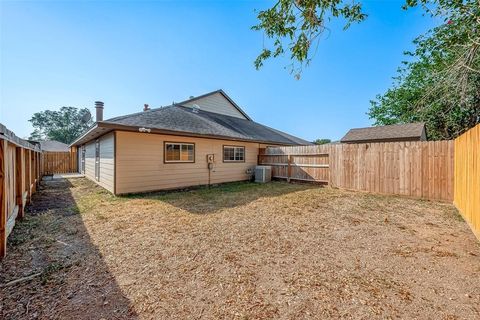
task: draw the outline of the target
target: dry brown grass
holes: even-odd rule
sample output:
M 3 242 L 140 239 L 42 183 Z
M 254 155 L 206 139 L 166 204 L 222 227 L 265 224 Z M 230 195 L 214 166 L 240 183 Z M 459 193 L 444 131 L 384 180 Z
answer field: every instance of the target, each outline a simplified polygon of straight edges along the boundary
M 61 185 L 45 187 L 37 196 L 37 214 L 20 223 L 10 240 L 9 256 L 1 265 L 0 283 L 36 272 L 43 275 L 29 282 L 1 289 L 1 314 L 4 318 L 123 319 L 244 319 L 407 318 L 469 319 L 480 318 L 480 246 L 452 205 L 443 203 L 343 191 L 309 185 L 300 185 L 277 182 L 265 185 L 238 183 L 183 192 L 162 193 L 115 198 L 85 179 L 76 179 L 66 189 Z M 53 191 L 56 203 L 64 203 L 51 210 Z

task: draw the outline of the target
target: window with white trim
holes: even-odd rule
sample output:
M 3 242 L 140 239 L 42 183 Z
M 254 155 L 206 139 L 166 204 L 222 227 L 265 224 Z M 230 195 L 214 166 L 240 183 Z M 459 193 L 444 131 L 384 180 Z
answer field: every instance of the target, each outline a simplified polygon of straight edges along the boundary
M 224 146 L 223 149 L 223 161 L 226 162 L 244 162 L 245 160 L 245 147 L 241 146 Z
M 192 143 L 181 143 L 165 142 L 165 146 L 164 161 L 167 163 L 191 163 L 195 162 L 195 145 Z

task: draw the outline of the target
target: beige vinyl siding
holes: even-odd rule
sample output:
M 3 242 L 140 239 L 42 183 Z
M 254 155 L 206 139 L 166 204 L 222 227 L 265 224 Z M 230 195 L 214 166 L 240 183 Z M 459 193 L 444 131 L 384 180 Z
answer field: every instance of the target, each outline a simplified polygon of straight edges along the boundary
M 80 146 L 78 147 L 77 148 L 77 171 L 78 173 L 82 173 L 81 170 L 82 170 L 81 166 L 82 164 L 81 159 L 82 161 L 82 147 Z
M 116 151 L 116 179 L 116 192 L 119 194 L 178 188 L 191 186 L 208 184 L 207 154 L 214 154 L 215 158 L 214 168 L 211 172 L 211 183 L 219 183 L 245 180 L 249 178 L 246 170 L 254 167 L 257 163 L 259 143 L 237 142 L 222 140 L 153 134 L 117 131 Z M 195 144 L 195 163 L 164 163 L 164 142 L 182 142 Z M 245 162 L 223 163 L 223 145 L 236 145 L 245 147 Z
M 100 172 L 98 184 L 113 193 L 114 191 L 114 153 L 114 134 L 113 132 L 100 137 Z
M 115 163 L 114 158 L 115 151 L 114 150 L 114 133 L 112 132 L 100 138 L 100 174 L 99 181 L 96 180 L 95 175 L 95 139 L 85 145 L 86 150 L 85 155 L 85 176 L 89 179 L 97 183 L 112 193 L 114 192 L 114 167 Z
M 188 103 L 184 104 L 186 106 L 191 107 L 195 104 L 199 106 L 201 110 L 222 114 L 244 119 L 247 118 L 221 94 L 216 92 L 216 94 L 210 95 Z
M 96 181 L 95 176 L 95 140 L 94 140 L 92 141 L 91 141 L 85 145 L 85 176 L 90 179 L 94 181 Z

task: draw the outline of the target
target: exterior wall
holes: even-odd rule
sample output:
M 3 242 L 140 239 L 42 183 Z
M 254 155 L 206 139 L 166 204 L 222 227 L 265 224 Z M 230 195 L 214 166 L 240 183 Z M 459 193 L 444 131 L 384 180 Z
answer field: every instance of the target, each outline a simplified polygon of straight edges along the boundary
M 84 145 L 85 149 L 85 173 L 84 173 L 86 177 L 94 181 L 96 181 L 95 176 L 95 139 Z
M 85 155 L 85 176 L 111 192 L 114 192 L 114 171 L 115 162 L 114 158 L 115 152 L 114 148 L 115 142 L 114 134 L 113 132 L 101 137 L 100 138 L 100 167 L 99 182 L 95 178 L 95 140 L 92 141 L 85 145 L 86 150 Z
M 106 189 L 113 193 L 114 191 L 114 168 L 115 164 L 114 159 L 115 152 L 114 147 L 114 133 L 112 132 L 100 138 L 100 175 L 99 184 Z
M 215 160 L 214 167 L 210 174 L 210 183 L 218 183 L 247 180 L 249 176 L 245 171 L 255 166 L 257 162 L 259 144 L 255 143 L 210 139 L 141 133 L 116 131 L 116 193 L 119 194 L 152 191 L 156 190 L 169 189 L 208 184 L 209 180 L 209 172 L 206 158 L 207 154 L 214 154 Z M 195 144 L 195 163 L 164 163 L 164 142 L 182 142 Z M 245 162 L 223 163 L 223 145 L 245 146 Z
M 188 103 L 184 104 L 186 106 L 191 107 L 195 104 L 199 106 L 201 110 L 232 116 L 244 119 L 247 118 L 236 108 L 220 93 L 215 93 L 217 94 L 210 95 Z
M 426 130 L 425 127 L 422 131 L 421 138 L 420 136 L 420 141 L 426 141 L 427 139 L 426 134 Z
M 78 173 L 82 173 L 81 170 L 82 170 L 81 166 L 82 164 L 81 159 L 82 161 L 82 149 L 81 147 L 77 147 L 77 171 Z

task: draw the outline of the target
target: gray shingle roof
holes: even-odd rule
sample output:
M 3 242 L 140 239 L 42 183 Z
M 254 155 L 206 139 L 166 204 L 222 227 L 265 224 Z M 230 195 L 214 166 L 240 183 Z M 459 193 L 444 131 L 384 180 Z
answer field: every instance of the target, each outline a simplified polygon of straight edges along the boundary
M 283 132 L 273 129 L 250 120 L 199 110 L 197 114 L 189 108 L 178 105 L 174 105 L 166 107 L 160 108 L 138 113 L 112 118 L 102 122 L 107 123 L 129 126 L 174 131 L 211 136 L 217 136 L 245 140 L 250 140 L 260 142 L 299 145 L 306 145 L 311 143 Z
M 399 140 L 403 139 L 407 140 L 418 139 L 419 140 L 422 135 L 424 128 L 424 123 L 410 123 L 408 124 L 397 124 L 393 125 L 381 126 L 362 128 L 357 128 L 349 130 L 347 134 L 341 139 L 341 142 L 369 141 L 373 141 L 378 140 L 378 141 L 387 140 Z

